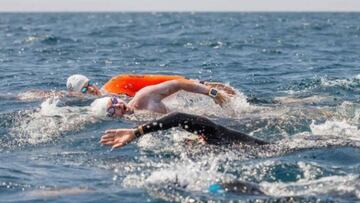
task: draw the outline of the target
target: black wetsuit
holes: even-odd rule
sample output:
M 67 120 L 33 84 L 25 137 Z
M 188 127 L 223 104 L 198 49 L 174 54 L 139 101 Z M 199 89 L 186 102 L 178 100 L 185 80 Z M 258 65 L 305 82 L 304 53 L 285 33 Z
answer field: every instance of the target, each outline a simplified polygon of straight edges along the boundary
M 179 127 L 189 132 L 199 135 L 203 136 L 206 142 L 210 144 L 226 144 L 239 143 L 256 144 L 261 145 L 268 144 L 268 142 L 252 137 L 248 135 L 235 130 L 224 127 L 213 122 L 205 117 L 183 113 L 178 112 L 174 112 L 166 115 L 161 118 L 151 122 L 142 125 L 143 132 L 144 134 L 161 130 L 166 130 L 175 127 Z

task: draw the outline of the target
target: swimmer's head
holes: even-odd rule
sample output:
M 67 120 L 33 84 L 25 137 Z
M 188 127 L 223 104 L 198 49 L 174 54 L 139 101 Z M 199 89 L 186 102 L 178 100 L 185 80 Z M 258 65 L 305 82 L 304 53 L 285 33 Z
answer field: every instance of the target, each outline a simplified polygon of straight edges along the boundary
M 91 105 L 93 113 L 94 113 L 98 116 L 105 117 L 103 116 L 112 117 L 123 117 L 124 114 L 128 114 L 132 113 L 132 110 L 127 106 L 126 102 L 122 100 L 117 97 L 103 97 L 105 98 L 96 99 Z
M 78 74 L 70 76 L 67 80 L 67 85 L 66 83 L 67 88 L 70 92 L 74 92 L 86 94 L 90 94 L 94 95 L 101 96 L 101 94 L 98 87 L 90 80 L 85 76 L 83 75 Z

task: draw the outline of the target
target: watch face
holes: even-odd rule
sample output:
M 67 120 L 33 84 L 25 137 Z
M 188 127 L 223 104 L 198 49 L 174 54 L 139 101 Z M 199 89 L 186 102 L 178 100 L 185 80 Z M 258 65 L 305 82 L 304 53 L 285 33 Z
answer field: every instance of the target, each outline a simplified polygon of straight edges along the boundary
M 214 97 L 217 96 L 218 91 L 215 89 L 211 89 L 210 94 L 210 95 Z

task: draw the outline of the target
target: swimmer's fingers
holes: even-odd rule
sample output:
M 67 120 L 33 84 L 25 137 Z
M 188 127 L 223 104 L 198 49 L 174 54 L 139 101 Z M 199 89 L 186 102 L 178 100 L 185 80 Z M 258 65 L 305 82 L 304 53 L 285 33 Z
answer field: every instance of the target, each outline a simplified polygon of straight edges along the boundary
M 232 96 L 236 95 L 236 91 L 230 86 L 229 86 L 222 84 L 218 87 L 216 88 L 223 91 L 229 96 Z
M 115 136 L 115 134 L 113 133 L 107 133 L 103 135 L 100 140 L 100 143 L 103 144 L 106 142 L 113 140 L 114 140 Z
M 120 138 L 117 139 L 113 142 L 114 144 L 113 143 L 112 148 L 111 150 L 122 147 L 126 145 L 131 142 L 131 140 L 124 138 L 126 139 Z
M 110 142 L 113 142 L 114 141 L 114 137 L 103 137 L 105 136 L 101 137 L 100 143 L 102 144 L 106 144 Z
M 120 147 L 119 144 L 123 143 L 121 139 L 121 138 L 116 139 L 112 138 L 104 139 L 102 138 L 100 142 L 102 143 L 100 144 L 107 145 L 113 146 L 111 147 L 114 148 Z M 118 147 L 113 147 L 115 146 L 116 146 Z
M 217 96 L 214 98 L 216 104 L 219 104 L 222 108 L 225 102 L 226 104 L 229 100 L 229 99 L 226 95 L 221 92 L 218 92 Z
M 104 136 L 108 136 L 111 137 L 111 136 L 115 137 L 122 136 L 128 134 L 134 130 L 132 129 L 108 129 L 110 130 L 106 130 Z
M 111 149 L 112 150 L 117 149 L 115 148 L 119 148 L 127 144 L 128 143 L 116 143 L 118 144 L 114 144 Z
M 104 144 L 107 145 L 112 145 L 112 149 L 118 148 L 122 147 L 136 139 L 135 132 L 135 130 L 133 129 L 120 129 L 115 132 L 117 133 L 113 133 L 109 136 L 106 136 L 102 138 Z M 111 136 L 111 135 L 116 134 L 114 135 L 116 136 Z
M 122 129 L 108 129 L 110 130 L 106 130 L 104 134 L 102 136 L 100 140 L 100 143 L 103 144 L 108 145 L 112 145 L 112 144 L 108 142 L 113 141 L 114 141 L 115 138 L 121 136 L 122 136 L 124 130 Z
M 230 96 L 232 96 L 236 95 L 236 91 L 231 87 L 229 86 L 225 86 L 223 90 Z
M 116 133 L 120 131 L 122 129 L 109 129 L 105 131 L 105 134 Z
M 222 105 L 221 101 L 219 101 L 219 99 L 214 98 L 214 102 L 222 107 L 223 103 Z
M 102 139 L 107 139 L 114 138 L 116 134 L 114 133 L 108 133 L 104 134 L 101 138 Z
M 115 144 L 113 140 L 109 140 L 111 141 L 104 141 L 100 144 L 107 145 L 114 145 Z
M 113 145 L 111 150 L 122 147 L 128 144 L 130 142 L 126 139 L 118 138 L 120 139 L 116 139 Z

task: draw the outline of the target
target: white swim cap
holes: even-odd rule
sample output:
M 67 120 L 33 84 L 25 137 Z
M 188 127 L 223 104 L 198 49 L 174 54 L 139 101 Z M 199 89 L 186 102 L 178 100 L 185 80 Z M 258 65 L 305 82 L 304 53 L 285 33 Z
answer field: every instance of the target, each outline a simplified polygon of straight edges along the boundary
M 111 99 L 111 97 L 104 97 L 94 100 L 91 104 L 91 111 L 95 116 L 100 117 L 106 117 L 107 113 L 107 111 L 108 105 Z
M 108 109 L 110 106 L 110 104 L 118 104 L 122 103 L 126 105 L 126 104 L 126 102 L 119 98 L 114 96 L 112 97 L 105 97 L 94 100 L 91 104 L 91 111 L 94 116 L 101 117 L 109 116 L 113 117 L 115 113 L 115 108 L 114 110 L 113 108 L 114 112 L 110 113 L 110 116 L 108 110 Z M 127 109 L 127 108 L 125 105 L 125 112 L 122 112 L 121 116 L 126 113 Z M 120 114 L 115 115 L 118 117 L 119 115 Z
M 80 92 L 81 94 L 81 90 L 84 86 L 89 80 L 86 76 L 78 74 L 70 76 L 67 80 L 67 84 L 66 85 L 68 90 L 71 91 Z

